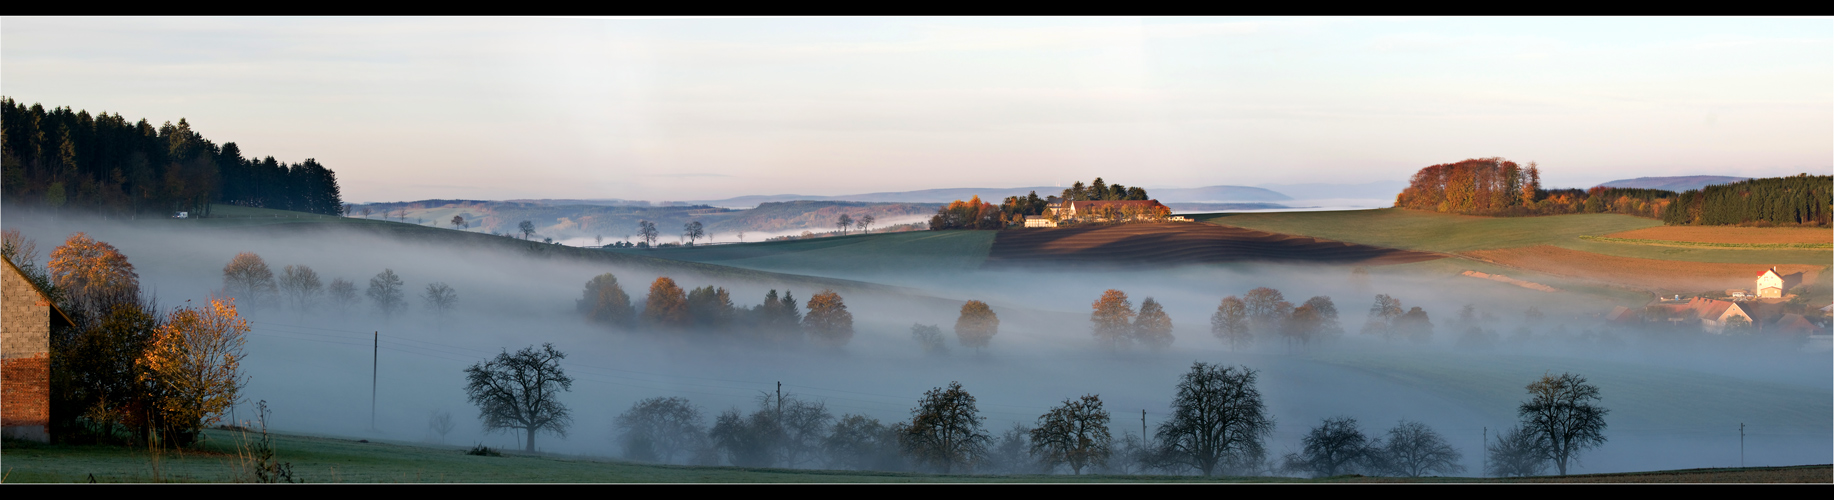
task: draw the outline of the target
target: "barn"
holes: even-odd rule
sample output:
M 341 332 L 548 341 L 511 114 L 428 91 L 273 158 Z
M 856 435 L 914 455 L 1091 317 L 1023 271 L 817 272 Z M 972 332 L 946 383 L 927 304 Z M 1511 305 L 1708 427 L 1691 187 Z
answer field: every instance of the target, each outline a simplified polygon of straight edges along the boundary
M 71 320 L 50 301 L 45 293 L 30 281 L 14 263 L 7 259 L 0 259 L 6 261 L 4 275 L 0 277 L 0 433 L 11 439 L 49 442 L 49 346 L 51 327 L 56 326 L 71 326 Z

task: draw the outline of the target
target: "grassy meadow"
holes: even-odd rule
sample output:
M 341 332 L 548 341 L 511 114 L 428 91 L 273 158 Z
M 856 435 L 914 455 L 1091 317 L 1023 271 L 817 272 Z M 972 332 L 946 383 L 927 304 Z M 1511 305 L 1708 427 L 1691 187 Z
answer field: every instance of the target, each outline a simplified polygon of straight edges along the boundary
M 970 483 L 1161 483 L 1184 482 L 1225 483 L 1396 483 L 1541 482 L 1589 483 L 1768 482 L 1829 483 L 1830 466 L 1757 467 L 1517 478 L 1444 477 L 1406 478 L 1343 476 L 1326 478 L 1070 475 L 973 475 L 652 465 L 591 457 L 536 455 L 507 452 L 495 457 L 467 455 L 461 447 L 423 443 L 361 442 L 354 439 L 295 435 L 274 435 L 275 461 L 291 464 L 295 482 L 314 483 Z M 59 483 L 250 482 L 239 446 L 244 436 L 234 431 L 208 430 L 209 442 L 199 449 L 155 455 L 143 449 L 92 445 L 51 445 L 6 440 L 1 483 Z
M 1715 247 L 1616 241 L 1603 235 L 1663 226 L 1659 220 L 1616 214 L 1577 214 L 1531 217 L 1479 217 L 1390 208 L 1377 210 L 1203 214 L 1194 217 L 1205 222 L 1379 246 L 1456 254 L 1467 251 L 1545 245 L 1613 256 L 1696 262 L 1756 264 L 1804 264 L 1827 265 L 1834 253 L 1826 249 L 1791 247 Z

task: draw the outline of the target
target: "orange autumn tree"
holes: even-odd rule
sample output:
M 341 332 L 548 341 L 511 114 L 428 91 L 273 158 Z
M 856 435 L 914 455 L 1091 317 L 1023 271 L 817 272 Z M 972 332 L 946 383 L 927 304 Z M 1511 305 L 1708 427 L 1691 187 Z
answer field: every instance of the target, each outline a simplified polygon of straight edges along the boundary
M 111 304 L 136 302 L 138 298 L 138 279 L 133 267 L 124 255 L 111 245 L 89 238 L 85 233 L 79 232 L 70 236 L 64 244 L 53 250 L 48 266 L 52 284 L 69 298 L 70 306 L 85 314 L 99 314 L 104 307 Z
M 831 347 L 845 346 L 854 334 L 852 323 L 853 318 L 838 294 L 831 290 L 825 290 L 810 298 L 807 304 L 808 311 L 803 320 L 803 326 L 813 340 Z
M 689 318 L 685 293 L 670 277 L 659 277 L 650 288 L 643 313 L 643 320 L 651 326 L 672 331 L 684 329 L 689 323 Z
M 233 298 L 211 298 L 207 307 L 182 307 L 172 311 L 164 324 L 157 329 L 153 341 L 141 359 L 142 377 L 158 396 L 153 410 L 157 415 L 157 425 L 167 434 L 172 443 L 181 445 L 194 441 L 202 428 L 220 421 L 223 414 L 235 404 L 246 380 L 240 371 L 245 337 L 249 330 L 248 322 L 239 316 Z
M 1104 292 L 1103 296 L 1092 304 L 1093 311 L 1091 317 L 1093 333 L 1099 344 L 1106 348 L 1112 349 L 1126 346 L 1129 342 L 1133 328 L 1132 320 L 1135 315 L 1131 303 L 1125 294 L 1118 290 L 1111 289 Z
M 986 303 L 976 300 L 970 300 L 965 303 L 955 326 L 955 331 L 961 344 L 965 347 L 980 349 L 987 346 L 992 337 L 997 334 L 999 323 L 997 316 Z

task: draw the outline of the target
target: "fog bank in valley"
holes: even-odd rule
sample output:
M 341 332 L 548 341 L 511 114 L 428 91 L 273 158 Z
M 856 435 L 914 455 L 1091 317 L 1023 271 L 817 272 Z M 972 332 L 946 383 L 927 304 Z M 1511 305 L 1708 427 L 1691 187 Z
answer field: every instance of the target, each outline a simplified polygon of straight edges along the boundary
M 1119 437 L 1162 422 L 1178 379 L 1197 360 L 1260 370 L 1259 387 L 1277 424 L 1266 445 L 1271 458 L 1299 450 L 1300 437 L 1326 417 L 1352 416 L 1373 436 L 1403 419 L 1425 422 L 1463 453 L 1468 475 L 1481 475 L 1482 437 L 1515 424 L 1525 385 L 1545 373 L 1579 373 L 1601 388 L 1609 442 L 1582 456 L 1577 473 L 1731 466 L 1739 461 L 1739 424 L 1745 424 L 1745 465 L 1787 465 L 1834 462 L 1829 354 L 1717 338 L 1607 330 L 1595 316 L 1602 306 L 1570 294 L 1549 294 L 1483 281 L 1373 267 L 1367 280 L 1352 279 L 1351 267 L 1247 264 L 1152 270 L 1028 270 L 953 272 L 810 273 L 888 285 L 838 289 L 854 319 L 855 336 L 839 350 L 806 345 L 762 346 L 723 332 L 658 333 L 616 330 L 586 322 L 574 307 L 588 279 L 611 272 L 636 303 L 656 278 L 667 275 L 685 288 L 724 287 L 738 307 L 757 305 L 769 290 L 790 291 L 800 303 L 831 285 L 793 276 L 761 278 L 540 256 L 511 248 L 403 242 L 360 230 L 211 227 L 174 221 L 111 221 L 72 216 L 49 217 L 8 210 L 4 224 L 36 240 L 43 255 L 78 230 L 120 248 L 139 272 L 142 289 L 163 307 L 200 302 L 223 287 L 223 267 L 239 252 L 257 253 L 278 276 L 286 265 L 310 266 L 328 283 L 338 277 L 364 288 L 384 268 L 404 278 L 412 308 L 390 319 L 377 314 L 367 300 L 342 312 L 324 302 L 306 311 L 277 304 L 239 304 L 251 323 L 241 419 L 247 419 L 256 400 L 267 400 L 280 431 L 412 441 L 432 440 L 428 415 L 447 410 L 460 423 L 444 443 L 519 448 L 517 432 L 484 433 L 465 395 L 463 369 L 499 353 L 549 343 L 568 355 L 562 365 L 576 383 L 562 398 L 574 417 L 566 436 L 539 436 L 542 451 L 621 457 L 612 420 L 638 400 L 682 396 L 700 408 L 708 424 L 726 408 L 753 409 L 757 396 L 778 390 L 824 404 L 835 417 L 861 413 L 887 423 L 906 419 L 924 391 L 957 381 L 976 398 L 990 434 L 1033 421 L 1064 399 L 1098 393 L 1113 416 L 1110 428 Z M 1263 334 L 1247 349 L 1232 349 L 1212 334 L 1210 319 L 1221 299 L 1260 287 L 1278 289 L 1293 305 L 1323 295 L 1335 302 L 1342 333 L 1299 347 Z M 1167 349 L 1100 350 L 1091 335 L 1090 306 L 1108 288 L 1124 291 L 1137 309 L 1147 296 L 1162 304 L 1172 319 L 1175 340 Z M 1429 312 L 1436 330 L 1427 342 L 1391 341 L 1360 334 L 1376 293 Z M 986 300 L 1000 317 L 999 332 L 985 350 L 962 348 L 951 333 L 962 301 Z M 946 356 L 926 355 L 910 335 L 912 323 L 939 325 L 951 349 Z M 457 309 L 435 315 L 418 297 L 434 281 L 458 291 Z M 1495 333 L 1487 347 L 1458 342 L 1465 326 Z M 372 358 L 375 363 L 375 430 L 371 430 Z M 1524 314 L 1532 307 L 1544 314 L 1538 321 Z M 1469 304 L 1471 320 L 1458 319 Z

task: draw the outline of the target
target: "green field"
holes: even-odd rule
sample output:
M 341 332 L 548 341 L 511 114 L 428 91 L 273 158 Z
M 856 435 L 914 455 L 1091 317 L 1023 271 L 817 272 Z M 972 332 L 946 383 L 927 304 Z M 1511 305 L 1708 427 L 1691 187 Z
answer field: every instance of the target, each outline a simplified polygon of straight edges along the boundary
M 1724 263 L 1785 264 L 1807 264 L 1828 265 L 1834 253 L 1826 249 L 1678 247 L 1630 244 L 1583 238 L 1662 225 L 1658 220 L 1618 214 L 1579 214 L 1533 217 L 1479 217 L 1390 208 L 1377 210 L 1202 214 L 1193 216 L 1201 221 L 1267 231 L 1396 248 L 1447 253 L 1538 245 L 1546 245 L 1608 255 L 1665 260 Z
M 1206 482 L 1229 483 L 1304 482 L 1332 483 L 1358 482 L 1829 482 L 1830 466 L 1762 467 L 1498 479 L 1459 477 L 1399 478 L 1349 476 L 1315 479 L 1276 477 L 1118 476 L 1108 475 L 965 475 L 650 465 L 598 458 L 505 453 L 500 457 L 468 456 L 459 447 L 387 442 L 362 443 L 353 439 L 275 435 L 276 461 L 291 463 L 294 480 L 309 483 L 1027 483 L 1143 483 Z M 0 483 L 45 483 L 246 482 L 237 451 L 238 433 L 212 430 L 207 433 L 211 440 L 199 450 L 163 453 L 157 460 L 146 450 L 109 446 L 53 445 L 6 441 L 4 470 L 0 472 Z
M 921 231 L 843 236 L 773 242 L 648 249 L 622 248 L 608 251 L 695 262 L 710 263 L 755 269 L 828 275 L 852 275 L 900 272 L 968 272 L 979 268 L 989 254 L 996 231 Z

